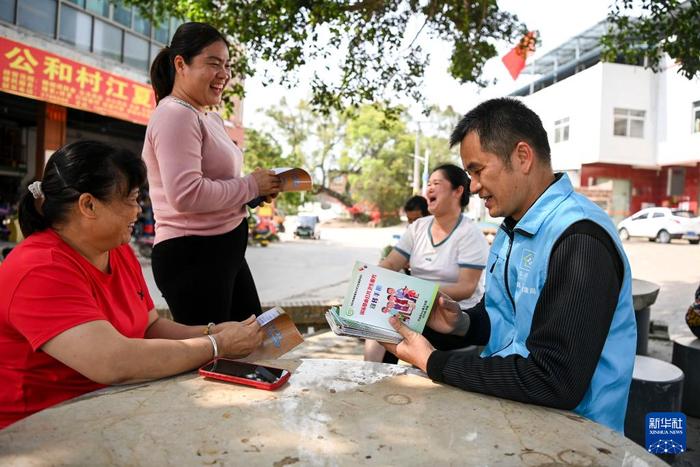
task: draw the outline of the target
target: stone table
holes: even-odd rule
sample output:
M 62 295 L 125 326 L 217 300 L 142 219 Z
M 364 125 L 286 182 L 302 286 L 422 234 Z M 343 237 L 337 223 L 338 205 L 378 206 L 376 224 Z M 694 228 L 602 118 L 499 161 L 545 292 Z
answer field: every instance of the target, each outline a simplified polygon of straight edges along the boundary
M 358 361 L 322 360 L 279 360 L 272 362 L 293 372 L 288 384 L 274 392 L 205 379 L 193 373 L 144 384 L 110 388 L 87 395 L 36 414 L 0 431 L 0 465 L 181 465 L 383 465 L 531 465 L 550 464 L 601 465 L 663 465 L 661 461 L 631 441 L 605 427 L 568 412 L 519 403 L 468 392 L 434 383 L 410 367 Z
M 650 310 L 651 305 L 655 303 L 659 292 L 660 287 L 655 283 L 639 279 L 633 279 L 632 284 L 633 306 L 637 323 L 637 341 L 636 354 L 641 355 L 648 355 L 648 340 L 649 332 Z

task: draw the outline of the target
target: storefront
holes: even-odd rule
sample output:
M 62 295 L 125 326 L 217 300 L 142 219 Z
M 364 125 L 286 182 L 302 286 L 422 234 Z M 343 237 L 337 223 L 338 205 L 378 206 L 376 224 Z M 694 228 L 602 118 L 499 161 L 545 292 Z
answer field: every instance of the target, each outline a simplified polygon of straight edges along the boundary
M 16 202 L 20 187 L 25 186 L 29 180 L 40 177 L 46 160 L 51 153 L 64 144 L 80 139 L 96 139 L 119 144 L 140 153 L 147 122 L 155 103 L 152 89 L 147 85 L 8 38 L 0 37 L 0 136 L 1 140 L 0 159 L 0 195 L 5 203 Z

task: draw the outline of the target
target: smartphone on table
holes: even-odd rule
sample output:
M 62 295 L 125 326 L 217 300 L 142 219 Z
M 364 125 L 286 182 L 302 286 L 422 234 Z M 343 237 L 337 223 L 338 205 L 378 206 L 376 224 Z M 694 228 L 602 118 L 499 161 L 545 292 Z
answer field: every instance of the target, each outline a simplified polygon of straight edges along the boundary
M 209 378 L 217 379 L 229 382 L 246 385 L 261 389 L 272 390 L 276 389 L 283 385 L 290 377 L 290 372 L 287 370 L 275 368 L 237 361 L 225 358 L 216 358 L 199 369 L 200 375 Z

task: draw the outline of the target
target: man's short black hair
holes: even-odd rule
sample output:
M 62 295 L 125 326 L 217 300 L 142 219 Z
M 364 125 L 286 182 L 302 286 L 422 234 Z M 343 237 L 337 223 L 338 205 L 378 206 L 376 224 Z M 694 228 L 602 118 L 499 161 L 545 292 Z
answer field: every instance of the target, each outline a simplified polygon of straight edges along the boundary
M 521 141 L 527 142 L 535 151 L 537 157 L 547 165 L 551 165 L 551 154 L 547 134 L 539 117 L 519 100 L 512 98 L 496 98 L 481 103 L 466 114 L 455 127 L 450 138 L 450 147 L 458 144 L 472 131 L 477 132 L 482 150 L 496 154 L 503 160 L 506 166 L 510 166 L 510 156 L 517 143 Z
M 420 211 L 423 216 L 428 216 L 429 214 L 427 201 L 424 197 L 419 195 L 415 195 L 407 200 L 404 206 L 404 211 Z

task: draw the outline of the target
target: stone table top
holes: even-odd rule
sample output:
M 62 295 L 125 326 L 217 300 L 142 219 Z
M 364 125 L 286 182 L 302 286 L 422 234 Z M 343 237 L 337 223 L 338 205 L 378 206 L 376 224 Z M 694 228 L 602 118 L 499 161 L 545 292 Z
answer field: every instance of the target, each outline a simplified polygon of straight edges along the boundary
M 633 306 L 634 310 L 638 311 L 650 306 L 656 302 L 660 287 L 659 285 L 649 281 L 638 279 L 632 279 L 632 284 Z
M 279 360 L 266 363 L 293 371 L 288 383 L 274 392 L 205 379 L 193 373 L 139 385 L 108 388 L 37 413 L 0 431 L 0 465 L 181 465 L 387 465 L 529 465 L 552 464 L 599 465 L 665 465 L 641 447 L 609 429 L 569 412 L 529 405 L 468 392 L 432 382 L 421 373 L 409 367 L 359 361 L 323 360 Z

